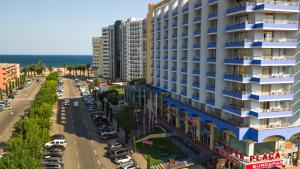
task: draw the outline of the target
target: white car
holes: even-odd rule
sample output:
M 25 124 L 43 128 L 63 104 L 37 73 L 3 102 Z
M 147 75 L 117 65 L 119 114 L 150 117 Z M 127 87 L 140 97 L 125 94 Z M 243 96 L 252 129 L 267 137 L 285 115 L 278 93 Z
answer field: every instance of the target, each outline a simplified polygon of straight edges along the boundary
M 12 110 L 14 108 L 11 106 L 8 106 L 4 107 L 4 110 Z
M 101 131 L 100 134 L 102 136 L 107 135 L 111 135 L 116 134 L 118 133 L 114 130 L 110 130 L 112 131 Z
M 57 92 L 57 96 L 59 97 L 63 97 L 63 94 L 61 92 Z
M 115 159 L 115 162 L 118 164 L 122 164 L 130 162 L 132 159 L 129 155 L 122 157 L 118 159 Z
M 66 147 L 67 143 L 64 139 L 56 139 L 54 140 L 49 142 L 44 145 L 47 149 L 48 148 L 54 145 L 61 145 L 65 147 Z

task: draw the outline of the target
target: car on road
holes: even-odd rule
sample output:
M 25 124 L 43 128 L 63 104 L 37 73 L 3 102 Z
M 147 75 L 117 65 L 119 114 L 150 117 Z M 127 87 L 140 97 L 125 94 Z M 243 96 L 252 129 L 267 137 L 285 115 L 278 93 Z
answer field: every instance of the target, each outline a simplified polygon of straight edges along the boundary
M 105 148 L 109 150 L 115 148 L 121 148 L 124 146 L 122 144 L 115 142 L 113 143 L 109 143 L 107 147 Z
M 43 164 L 42 168 L 45 169 L 63 169 L 64 168 L 62 164 L 56 163 L 45 163 L 47 164 Z
M 62 146 L 66 147 L 67 143 L 64 139 L 56 139 L 51 141 L 50 141 L 44 145 L 47 149 L 48 148 L 54 145 L 64 145 Z
M 70 106 L 70 100 L 69 99 L 65 99 L 64 102 L 64 106 Z
M 43 162 L 44 163 L 54 163 L 63 164 L 64 162 L 62 158 L 56 157 L 48 157 L 44 159 Z
M 91 112 L 93 112 L 99 110 L 97 107 L 93 106 L 89 107 L 88 106 L 88 111 Z
M 62 154 L 63 156 L 63 150 L 55 148 L 53 149 L 51 148 L 46 150 L 46 154 Z
M 117 159 L 121 157 L 123 157 L 129 155 L 129 150 L 125 148 L 116 148 L 109 150 L 109 157 L 113 160 Z
M 101 130 L 100 135 L 102 136 L 107 135 L 111 135 L 116 134 L 118 133 L 114 130 L 110 128 L 105 129 Z
M 64 151 L 65 149 L 66 148 L 62 145 L 52 145 L 52 146 L 47 148 L 47 150 L 56 149 L 60 149 L 58 150 Z
M 118 138 L 118 135 L 116 134 L 109 134 L 101 136 L 100 135 L 100 139 L 103 140 L 109 140 Z
M 102 113 L 93 113 L 91 116 L 92 119 L 96 119 L 101 118 L 102 119 L 106 119 L 106 116 Z
M 62 158 L 62 154 L 61 154 L 49 153 L 51 154 L 46 154 L 44 155 L 44 159 L 50 158 L 51 157 L 55 157 Z
M 63 93 L 59 92 L 57 92 L 57 96 L 59 97 L 63 97 Z
M 114 162 L 118 164 L 122 164 L 130 162 L 132 160 L 131 156 L 127 155 L 125 156 L 123 156 L 115 159 Z
M 125 164 L 120 166 L 118 169 L 139 169 L 141 168 L 133 163 L 128 162 L 130 163 L 125 163 Z
M 52 136 L 51 135 L 51 140 L 60 139 L 65 139 L 65 136 L 62 134 L 56 134 Z
M 5 109 L 2 110 L 12 110 L 13 108 L 13 107 L 9 105 L 3 108 Z

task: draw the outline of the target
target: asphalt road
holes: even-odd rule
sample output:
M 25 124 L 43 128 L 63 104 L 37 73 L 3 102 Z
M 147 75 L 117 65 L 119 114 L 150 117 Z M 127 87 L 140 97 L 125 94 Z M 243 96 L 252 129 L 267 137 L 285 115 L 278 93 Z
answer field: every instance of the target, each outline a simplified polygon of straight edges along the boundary
M 41 77 L 39 82 L 34 82 L 29 86 L 17 92 L 17 94 L 13 100 L 14 101 L 10 104 L 14 107 L 13 108 L 12 110 L 7 110 L 0 112 L 0 142 L 4 142 L 8 140 L 10 137 L 13 130 L 13 126 L 16 122 L 22 118 L 26 109 L 30 107 L 31 103 L 31 102 L 34 98 L 36 94 L 39 90 L 44 81 L 45 80 Z
M 116 169 L 118 166 L 111 162 L 112 161 L 104 156 L 106 144 L 100 140 L 97 134 L 91 118 L 89 113 L 81 100 L 79 90 L 75 86 L 74 81 L 69 79 L 64 79 L 64 87 L 63 85 L 64 93 L 64 98 L 67 98 L 71 100 L 71 106 L 63 107 L 59 101 L 57 112 L 56 123 L 58 123 L 57 126 L 62 126 L 58 130 L 66 136 L 67 146 L 64 155 L 64 164 L 66 169 Z M 75 100 L 79 102 L 79 107 L 75 109 L 72 105 Z

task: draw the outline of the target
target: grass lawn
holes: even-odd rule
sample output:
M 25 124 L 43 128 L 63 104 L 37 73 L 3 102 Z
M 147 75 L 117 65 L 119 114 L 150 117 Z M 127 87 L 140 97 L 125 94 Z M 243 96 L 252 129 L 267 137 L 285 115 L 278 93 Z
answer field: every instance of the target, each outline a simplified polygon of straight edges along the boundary
M 155 138 L 149 140 L 154 142 L 152 146 L 148 145 L 145 145 L 141 143 L 140 142 L 136 144 L 138 151 L 144 155 L 146 157 L 148 154 L 150 157 L 150 166 L 154 166 L 159 164 L 163 162 L 162 159 L 163 158 L 172 156 L 176 155 L 181 154 L 181 151 L 176 147 L 166 138 Z

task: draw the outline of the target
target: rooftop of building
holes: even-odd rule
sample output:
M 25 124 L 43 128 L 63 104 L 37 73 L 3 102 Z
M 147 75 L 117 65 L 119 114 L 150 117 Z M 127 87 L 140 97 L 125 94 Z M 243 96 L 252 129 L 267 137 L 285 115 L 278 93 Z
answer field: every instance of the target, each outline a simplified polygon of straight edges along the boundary
M 6 68 L 18 65 L 17 63 L 0 63 L 0 68 Z

